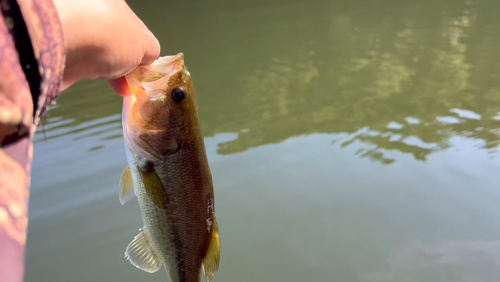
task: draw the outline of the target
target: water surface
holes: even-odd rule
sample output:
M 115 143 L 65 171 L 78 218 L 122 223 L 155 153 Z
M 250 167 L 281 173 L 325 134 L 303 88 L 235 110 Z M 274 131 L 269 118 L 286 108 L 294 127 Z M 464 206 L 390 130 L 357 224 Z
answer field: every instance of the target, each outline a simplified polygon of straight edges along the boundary
M 211 1 L 127 1 L 161 41 L 163 55 L 184 52 L 196 86 L 207 152 L 213 175 L 222 247 L 220 271 L 213 282 L 234 281 L 444 282 L 470 282 L 500 281 L 500 199 L 499 181 L 500 103 L 500 45 L 498 1 L 392 1 L 286 0 L 262 1 L 215 0 Z M 125 159 L 121 127 L 121 98 L 104 82 L 83 81 L 63 94 L 36 136 L 27 253 L 26 282 L 140 281 L 168 281 L 164 269 L 152 275 L 138 270 L 123 258 L 124 250 L 142 225 L 136 200 L 121 206 L 118 200 L 118 183 Z

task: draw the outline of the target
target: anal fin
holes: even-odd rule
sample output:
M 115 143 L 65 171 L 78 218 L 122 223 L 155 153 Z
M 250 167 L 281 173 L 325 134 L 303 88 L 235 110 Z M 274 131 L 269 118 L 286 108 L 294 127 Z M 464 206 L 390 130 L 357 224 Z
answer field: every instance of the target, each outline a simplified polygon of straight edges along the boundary
M 129 260 L 133 265 L 142 270 L 146 272 L 153 273 L 159 270 L 162 265 L 162 261 L 160 257 L 156 252 L 153 247 L 151 243 L 149 235 L 144 228 L 140 233 L 134 237 L 133 241 L 127 246 L 125 253 L 125 258 Z
M 207 282 L 213 279 L 217 273 L 219 267 L 220 255 L 220 242 L 218 226 L 215 214 L 212 214 L 212 221 L 213 225 L 212 227 L 210 244 L 208 248 L 207 252 L 202 262 L 202 266 L 205 278 Z

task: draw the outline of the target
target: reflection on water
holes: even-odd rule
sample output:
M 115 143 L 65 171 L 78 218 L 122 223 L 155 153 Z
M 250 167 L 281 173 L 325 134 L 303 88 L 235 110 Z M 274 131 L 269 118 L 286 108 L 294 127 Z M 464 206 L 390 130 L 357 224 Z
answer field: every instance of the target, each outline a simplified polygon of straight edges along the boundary
M 491 26 L 481 26 L 477 16 L 483 12 L 473 0 L 459 5 L 451 0 L 447 8 L 435 3 L 414 3 L 404 7 L 388 8 L 384 17 L 366 17 L 366 10 L 352 10 L 348 12 L 333 14 L 322 11 L 318 14 L 317 5 L 300 3 L 265 6 L 256 11 L 251 9 L 240 20 L 246 23 L 256 15 L 264 17 L 264 24 L 252 23 L 243 27 L 234 26 L 220 32 L 239 37 L 238 30 L 243 28 L 260 32 L 258 43 L 263 47 L 238 58 L 236 53 L 246 51 L 241 42 L 233 42 L 232 53 L 214 53 L 213 60 L 219 63 L 217 69 L 212 65 L 195 73 L 202 102 L 210 104 L 201 108 L 206 136 L 212 136 L 219 132 L 240 132 L 238 139 L 220 145 L 219 154 L 230 154 L 266 144 L 278 143 L 291 137 L 314 133 L 347 133 L 353 138 L 377 146 L 363 155 L 386 162 L 381 151 L 393 149 L 412 154 L 417 160 L 423 160 L 434 151 L 447 148 L 447 139 L 457 135 L 484 140 L 484 148 L 492 150 L 498 145 L 499 110 L 500 94 L 496 80 L 498 65 L 494 61 L 498 40 L 494 41 L 485 33 Z M 63 129 L 99 117 L 119 114 L 121 105 L 118 98 L 107 94 L 109 90 L 103 82 L 85 82 L 76 86 L 67 97 L 60 98 L 65 107 L 53 110 L 50 115 L 59 115 L 48 121 L 45 131 L 62 128 L 61 134 L 72 134 Z M 215 15 L 225 20 L 234 20 L 232 3 L 228 5 L 228 11 L 217 11 Z M 282 8 L 282 19 L 268 16 L 277 6 Z M 176 44 L 185 48 L 196 48 L 169 41 L 165 51 L 176 49 Z M 444 13 L 433 12 L 423 17 L 419 10 L 432 11 L 437 4 Z M 199 55 L 193 51 L 191 64 L 197 71 L 200 67 L 195 59 Z M 229 42 L 212 42 L 207 37 L 203 43 L 220 44 L 226 46 Z M 490 61 L 471 61 L 479 54 Z M 292 15 L 305 8 L 299 21 Z M 206 69 L 222 80 L 205 76 Z M 71 119 L 60 117 L 71 112 Z M 220 28 L 222 24 L 216 24 L 211 28 Z M 322 24 L 329 18 L 330 25 Z M 485 39 L 490 46 L 485 46 Z
M 290 0 L 245 2 L 230 0 L 217 0 L 210 2 L 136 1 L 128 1 L 161 41 L 164 55 L 184 52 L 196 86 L 208 156 L 213 173 L 222 240 L 221 269 L 214 281 L 496 281 L 500 280 L 499 265 L 500 216 L 497 172 L 500 168 L 497 149 L 500 141 L 500 58 L 496 55 L 500 47 L 498 1 L 321 1 Z M 114 94 L 106 83 L 83 81 L 63 94 L 36 135 L 27 255 L 27 281 L 165 281 L 164 271 L 148 275 L 131 267 L 121 254 L 142 223 L 136 202 L 119 205 L 117 183 L 125 161 L 121 128 L 121 98 Z
M 109 138 L 121 138 L 121 98 L 110 95 L 110 88 L 106 82 L 98 81 L 86 81 L 79 83 L 72 87 L 68 94 L 64 93 L 58 100 L 56 105 L 52 106 L 46 117 L 42 121 L 34 140 L 35 143 L 46 142 L 68 135 L 72 135 L 74 140 L 92 135 L 105 135 L 104 139 Z M 109 135 L 112 131 L 114 134 Z
M 362 140 L 368 144 L 360 155 L 387 163 L 395 161 L 384 157 L 384 150 L 397 150 L 411 154 L 418 160 L 424 160 L 434 151 L 448 148 L 448 141 L 451 136 L 459 135 L 482 140 L 486 149 L 495 149 L 498 143 L 498 107 L 500 100 L 497 83 L 479 85 L 472 82 L 497 74 L 491 72 L 491 65 L 471 67 L 466 55 L 475 53 L 475 48 L 481 47 L 476 38 L 484 35 L 469 32 L 477 29 L 477 10 L 464 4 L 464 10 L 457 14 L 444 17 L 439 14 L 424 17 L 420 14 L 404 13 L 398 16 L 395 10 L 394 15 L 383 20 L 373 18 L 369 28 L 362 28 L 367 19 L 361 15 L 336 15 L 329 26 L 330 40 L 320 40 L 299 41 L 286 48 L 286 52 L 270 57 L 260 66 L 246 74 L 236 74 L 233 93 L 240 98 L 238 102 L 230 105 L 240 109 L 234 118 L 222 117 L 216 121 L 207 116 L 206 121 L 209 125 L 208 133 L 244 130 L 236 140 L 221 145 L 218 153 L 227 154 L 243 151 L 249 148 L 272 143 L 278 143 L 290 137 L 319 132 L 324 133 L 345 133 L 349 135 L 345 144 L 355 140 Z M 474 118 L 459 113 L 466 111 L 472 113 Z M 430 28 L 421 28 L 431 23 L 435 24 Z M 282 25 L 282 21 L 276 21 L 276 25 Z M 319 26 L 315 29 L 325 29 Z
M 407 276 L 422 276 L 423 271 L 427 272 L 423 279 L 428 279 L 438 275 L 445 269 L 448 273 L 446 279 L 450 281 L 477 281 L 477 276 L 472 272 L 471 274 L 471 269 L 485 273 L 486 279 L 481 281 L 496 281 L 500 275 L 498 258 L 500 254 L 500 241 L 460 241 L 440 242 L 433 244 L 426 244 L 417 241 L 413 241 L 404 246 L 399 246 L 391 259 L 392 267 L 385 272 L 376 272 L 367 277 L 366 281 L 383 282 L 404 281 Z

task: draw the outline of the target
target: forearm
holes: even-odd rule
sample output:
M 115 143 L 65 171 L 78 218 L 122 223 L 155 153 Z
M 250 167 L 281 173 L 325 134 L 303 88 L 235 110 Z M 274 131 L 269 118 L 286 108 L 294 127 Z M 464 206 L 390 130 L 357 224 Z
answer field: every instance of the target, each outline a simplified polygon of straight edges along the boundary
M 37 123 L 60 93 L 61 85 L 65 88 L 84 78 L 111 80 L 112 87 L 121 95 L 127 95 L 129 89 L 123 77 L 141 65 L 150 65 L 160 55 L 160 45 L 154 36 L 128 6 L 124 0 L 57 0 L 57 9 L 52 0 L 0 0 L 0 5 L 4 14 L 9 10 L 10 4 L 19 3 L 23 18 L 13 19 L 5 16 L 0 21 L 0 282 L 7 281 L 19 282 L 23 280 L 24 249 L 27 224 L 27 208 L 30 180 L 30 170 L 32 155 L 32 139 Z M 19 41 L 11 28 L 22 26 L 23 19 L 32 44 L 23 44 L 19 49 Z M 20 63 L 19 58 L 24 58 L 34 55 L 36 65 Z M 40 71 L 32 80 L 28 74 L 33 69 Z M 63 31 L 67 38 L 63 41 Z M 68 54 L 66 62 L 65 50 Z
M 62 33 L 58 27 L 59 21 L 51 0 L 0 0 L 2 11 L 0 23 L 0 183 L 0 281 L 22 282 L 24 277 L 24 255 L 28 218 L 28 200 L 29 194 L 31 162 L 33 154 L 33 146 L 32 139 L 39 117 L 45 113 L 50 102 L 58 96 L 62 70 L 64 63 L 64 47 L 62 43 Z M 26 58 L 32 58 L 29 67 L 26 67 Z
M 2 149 L 0 149 L 0 251 L 0 281 L 19 282 L 23 281 L 24 273 L 24 251 L 26 239 L 28 195 L 28 187 L 27 189 L 28 180 L 26 176 L 25 169 Z

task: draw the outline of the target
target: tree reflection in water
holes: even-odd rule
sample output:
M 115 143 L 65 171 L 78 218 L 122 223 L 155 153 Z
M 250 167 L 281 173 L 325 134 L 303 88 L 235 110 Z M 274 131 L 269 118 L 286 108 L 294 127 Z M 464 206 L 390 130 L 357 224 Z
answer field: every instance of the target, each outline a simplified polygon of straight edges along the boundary
M 212 119 L 207 111 L 203 113 L 207 123 L 206 132 L 211 135 L 221 132 L 239 132 L 237 139 L 219 145 L 218 153 L 229 154 L 243 151 L 249 148 L 280 142 L 290 137 L 319 133 L 341 134 L 342 138 L 336 141 L 347 147 L 357 140 L 364 144 L 358 155 L 390 164 L 395 160 L 385 157 L 385 151 L 394 150 L 413 155 L 415 159 L 424 161 L 432 152 L 450 147 L 450 137 L 457 136 L 482 140 L 484 148 L 491 151 L 498 147 L 500 118 L 499 111 L 500 100 L 499 85 L 496 79 L 500 64 L 484 59 L 494 57 L 500 42 L 491 40 L 484 35 L 491 23 L 481 22 L 481 13 L 470 3 L 462 4 L 455 15 L 440 14 L 439 10 L 425 19 L 411 16 L 420 6 L 416 3 L 391 14 L 384 18 L 373 18 L 360 14 L 338 14 L 331 21 L 328 31 L 328 40 L 312 39 L 286 46 L 286 52 L 272 56 L 260 67 L 241 75 L 230 85 L 234 88 L 231 106 L 237 108 L 235 114 Z M 298 28 L 292 24 L 291 29 Z

